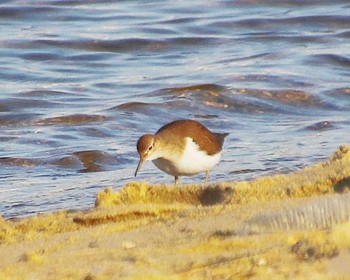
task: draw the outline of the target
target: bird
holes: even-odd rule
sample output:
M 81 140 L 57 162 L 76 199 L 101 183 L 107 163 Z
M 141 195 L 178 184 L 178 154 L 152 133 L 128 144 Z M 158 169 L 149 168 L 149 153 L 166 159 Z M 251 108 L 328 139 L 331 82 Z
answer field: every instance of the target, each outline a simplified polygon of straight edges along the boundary
M 145 161 L 152 161 L 157 168 L 170 175 L 174 176 L 176 186 L 179 182 L 179 176 L 189 176 L 205 172 L 205 184 L 208 183 L 209 172 L 220 160 L 225 137 L 230 133 L 213 133 L 201 123 L 197 121 L 188 119 L 182 120 L 175 120 L 163 126 L 154 134 L 146 134 L 140 137 L 137 143 L 137 150 L 140 158 L 135 173 L 135 178 Z

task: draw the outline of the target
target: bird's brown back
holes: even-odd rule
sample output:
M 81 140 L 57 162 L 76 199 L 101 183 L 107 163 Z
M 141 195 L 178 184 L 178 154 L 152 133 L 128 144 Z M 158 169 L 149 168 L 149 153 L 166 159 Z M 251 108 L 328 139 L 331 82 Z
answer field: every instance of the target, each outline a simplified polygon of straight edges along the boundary
M 208 155 L 213 155 L 221 151 L 223 146 L 224 140 L 228 133 L 213 133 L 203 125 L 197 121 L 189 120 L 178 120 L 167 124 L 162 127 L 157 131 L 156 136 L 158 137 L 162 137 L 164 141 L 175 144 L 183 138 L 188 137 L 192 138 L 195 143 L 201 148 L 199 149 L 206 151 Z

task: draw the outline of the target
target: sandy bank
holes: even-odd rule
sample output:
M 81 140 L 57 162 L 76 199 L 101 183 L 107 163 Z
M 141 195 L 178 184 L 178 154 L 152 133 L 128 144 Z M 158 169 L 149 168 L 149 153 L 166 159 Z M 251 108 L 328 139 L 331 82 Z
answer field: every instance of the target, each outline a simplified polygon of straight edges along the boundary
M 328 160 L 289 174 L 258 178 L 250 182 L 229 182 L 205 187 L 200 185 L 182 186 L 154 186 L 144 183 L 130 183 L 117 193 L 108 188 L 97 195 L 95 209 L 87 212 L 64 211 L 16 221 L 6 221 L 0 218 L 0 279 L 350 279 L 350 245 L 349 191 L 350 185 L 350 147 L 342 145 Z

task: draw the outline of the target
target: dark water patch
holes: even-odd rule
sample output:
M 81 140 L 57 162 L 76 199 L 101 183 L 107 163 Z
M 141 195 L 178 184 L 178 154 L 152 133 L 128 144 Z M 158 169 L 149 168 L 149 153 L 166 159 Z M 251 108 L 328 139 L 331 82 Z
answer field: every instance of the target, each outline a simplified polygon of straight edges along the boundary
M 20 56 L 21 58 L 25 60 L 36 61 L 46 61 L 57 60 L 61 60 L 64 58 L 60 55 L 52 53 L 40 52 L 33 52 L 31 53 L 27 53 Z
M 107 120 L 108 119 L 106 116 L 100 115 L 90 115 L 80 114 L 76 114 L 74 115 L 63 116 L 57 117 L 48 118 L 44 119 L 35 121 L 34 124 L 39 125 L 62 125 L 68 124 L 72 125 L 77 124 L 75 125 L 97 122 L 102 122 Z
M 39 46 L 38 47 L 42 45 L 46 46 L 50 46 L 68 48 L 83 50 L 93 51 L 98 52 L 105 52 L 128 53 L 134 51 L 146 50 L 147 51 L 157 51 L 167 49 L 171 47 L 170 43 L 163 40 L 145 39 L 136 38 L 134 39 L 106 40 L 76 40 L 72 41 L 52 40 L 40 40 L 35 43 Z
M 10 142 L 18 139 L 17 137 L 5 136 L 0 136 L 0 142 Z
M 350 58 L 346 56 L 342 55 L 330 54 L 317 54 L 319 55 L 315 55 L 309 56 L 307 60 L 308 62 L 313 64 L 314 65 L 320 65 L 325 68 L 325 64 L 330 65 L 348 68 L 350 67 Z
M 116 157 L 110 155 L 104 152 L 103 152 L 95 150 L 93 151 L 82 151 L 73 153 L 73 155 L 77 157 L 82 163 L 84 167 L 84 168 L 80 170 L 78 171 L 82 173 L 93 172 L 99 172 L 104 170 L 103 168 L 103 164 L 107 163 L 111 164 L 112 163 L 116 164 Z
M 147 34 L 148 33 L 154 35 L 154 34 L 165 35 L 175 35 L 179 33 L 173 30 L 168 28 L 163 28 L 141 27 L 137 29 L 139 32 L 143 32 Z
M 70 61 L 86 61 L 90 62 L 95 61 L 100 61 L 102 58 L 101 54 L 97 53 L 98 54 L 90 53 L 87 54 L 83 53 L 85 54 L 81 54 L 68 56 L 65 58 Z
M 346 31 L 342 32 L 338 32 L 335 36 L 341 38 L 350 38 L 350 31 Z
M 214 38 L 190 37 L 178 37 L 180 38 L 158 39 L 130 38 L 115 40 L 64 40 L 40 40 L 33 42 L 38 48 L 45 46 L 68 48 L 75 49 L 93 51 L 97 52 L 126 53 L 137 51 L 157 52 L 170 49 L 181 47 L 206 45 L 218 41 Z
M 305 130 L 314 131 L 324 131 L 331 130 L 336 128 L 336 126 L 333 122 L 329 121 L 319 121 L 321 122 L 317 122 L 311 125 L 306 126 L 305 129 Z
M 324 27 L 331 28 L 329 27 L 342 28 L 348 29 L 348 23 L 350 20 L 350 16 L 344 16 L 336 15 L 338 16 L 328 15 L 310 15 L 308 16 L 291 17 L 287 18 L 285 17 L 279 18 L 254 18 L 239 20 L 232 23 L 237 26 L 242 28 L 261 29 L 269 29 L 279 27 L 283 27 L 283 31 L 286 31 L 285 27 L 288 26 L 288 32 L 293 28 L 300 28 L 301 25 L 310 29 L 315 27 L 320 28 Z
M 65 22 L 63 23 L 70 22 L 78 22 L 76 21 L 84 22 L 84 21 L 88 22 L 92 22 L 97 20 L 102 21 L 107 21 L 118 20 L 122 18 L 126 20 L 136 19 L 136 17 L 130 16 L 124 16 L 122 17 L 105 15 L 104 13 L 98 13 L 90 12 L 87 10 L 83 12 L 82 10 L 81 15 L 75 14 L 77 13 L 73 13 L 68 9 L 64 9 L 63 12 L 59 13 L 55 16 L 55 20 L 59 22 Z
M 30 110 L 36 108 L 52 108 L 60 104 L 50 101 L 39 99 L 19 98 L 10 98 L 8 99 L 2 99 L 0 105 L 1 103 L 0 108 L 2 107 L 8 112 L 13 111 L 26 110 Z
M 32 97 L 49 98 L 53 98 L 71 96 L 76 96 L 72 93 L 60 91 L 50 90 L 32 90 L 30 91 L 25 91 L 18 94 L 19 96 L 28 97 Z
M 0 112 L 9 112 L 10 111 L 10 107 L 9 109 L 8 106 L 6 104 L 0 103 Z
M 331 92 L 333 92 L 337 94 L 339 94 L 343 95 L 348 96 L 350 97 L 350 88 L 338 88 L 340 89 L 336 89 Z
M 53 165 L 57 167 L 66 169 L 75 170 L 80 170 L 84 168 L 82 162 L 77 157 L 73 156 L 64 156 L 64 157 L 57 159 L 51 160 L 49 164 Z
M 110 0 L 100 0 L 102 1 L 94 0 L 88 0 L 84 1 L 80 0 L 53 0 L 47 1 L 43 0 L 46 2 L 48 2 L 52 5 L 57 6 L 77 6 L 89 4 L 102 3 L 109 3 L 112 1 Z
M 350 108 L 350 88 L 344 87 L 346 88 L 337 88 L 329 90 L 323 91 L 320 94 L 332 104 L 333 104 L 339 108 L 339 110 L 348 111 Z
M 217 115 L 211 115 L 208 114 L 204 115 L 194 115 L 194 117 L 201 119 L 217 119 L 220 117 Z
M 37 166 L 40 162 L 40 160 L 27 158 L 9 157 L 3 157 L 1 158 L 0 159 L 0 165 L 7 165 L 25 167 L 30 167 Z
M 172 93 L 181 94 L 189 92 L 197 91 L 201 91 L 210 92 L 214 94 L 220 92 L 222 92 L 228 90 L 224 87 L 216 84 L 201 84 L 197 85 L 188 86 L 172 88 L 167 88 L 161 91 L 167 91 Z
M 195 17 L 191 17 L 189 16 L 187 17 L 179 17 L 171 19 L 168 19 L 157 22 L 156 23 L 164 26 L 171 25 L 186 24 L 190 24 L 197 21 L 199 19 Z
M 227 63 L 243 61 L 248 61 L 252 60 L 254 61 L 264 57 L 267 57 L 273 55 L 273 53 L 267 52 L 265 53 L 258 54 L 256 55 L 244 56 L 225 58 L 221 60 L 220 60 L 216 63 Z
M 0 166 L 13 166 L 26 168 L 37 167 L 45 167 L 50 168 L 54 167 L 67 170 L 68 171 L 81 173 L 98 172 L 115 169 L 119 162 L 116 156 L 103 151 L 95 150 L 88 150 L 86 151 L 80 151 L 65 155 L 58 155 L 51 157 L 31 158 L 9 157 L 4 157 L 0 158 Z
M 53 165 L 60 168 L 82 173 L 98 172 L 112 170 L 116 169 L 118 165 L 122 164 L 123 160 L 118 157 L 114 154 L 98 150 L 84 150 L 82 151 L 73 152 L 67 155 L 61 156 L 56 156 L 55 158 L 51 159 L 45 161 L 45 164 Z
M 181 46 L 206 46 L 214 44 L 214 45 L 220 43 L 220 39 L 213 37 L 180 37 L 178 38 L 168 39 L 172 46 L 176 46 L 174 47 Z
M 0 121 L 0 127 L 3 126 L 3 127 L 10 126 L 23 126 L 30 125 L 34 119 L 38 117 L 39 116 L 38 114 L 30 113 L 18 113 L 17 111 L 17 113 L 2 115 L 1 114 Z
M 33 46 L 34 48 L 33 42 L 24 40 L 22 39 L 11 39 L 9 38 L 5 40 L 2 37 L 0 40 L 0 44 L 1 48 L 13 49 L 31 49 Z M 2 69 L 7 69 L 4 67 L 2 67 Z M 8 69 L 10 69 L 9 67 Z
M 0 7 L 0 19 L 24 19 L 31 18 L 34 16 L 32 15 L 39 16 L 37 15 L 42 14 L 46 15 L 48 13 L 56 11 L 56 9 L 52 7 L 48 6 L 42 6 L 38 5 L 34 6 L 22 5 L 18 5 L 16 6 L 6 6 Z
M 260 42 L 261 43 L 272 43 L 276 42 L 281 43 L 283 42 L 287 44 L 295 43 L 306 44 L 306 43 L 313 44 L 317 44 L 328 43 L 332 41 L 333 34 L 325 35 L 321 36 L 317 35 L 304 35 L 296 34 L 291 31 L 289 32 L 285 32 L 280 34 L 275 32 L 268 32 L 250 33 L 252 32 L 247 33 L 243 33 L 241 38 L 237 41 L 244 43 Z
M 335 4 L 348 4 L 348 0 L 338 0 L 330 2 L 329 1 L 319 0 L 310 0 L 306 1 L 302 0 L 281 0 L 277 1 L 273 0 L 240 0 L 236 1 L 225 1 L 223 4 L 230 7 L 235 6 L 235 7 L 242 6 L 244 7 L 249 6 L 255 6 L 253 7 L 260 6 L 267 6 L 267 7 L 271 6 L 275 8 L 278 7 L 287 8 L 296 7 L 298 8 L 303 7 L 326 6 L 331 6 Z
M 139 102 L 127 102 L 113 107 L 108 110 L 115 110 L 119 109 L 126 110 L 130 110 L 134 111 L 135 110 L 147 108 L 160 105 L 160 104 L 153 103 Z

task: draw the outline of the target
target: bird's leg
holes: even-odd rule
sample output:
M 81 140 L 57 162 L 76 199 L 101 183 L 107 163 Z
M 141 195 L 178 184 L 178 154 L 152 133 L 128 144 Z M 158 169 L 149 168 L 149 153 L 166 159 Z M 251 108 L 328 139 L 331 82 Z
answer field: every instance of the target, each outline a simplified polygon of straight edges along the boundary
M 179 177 L 177 176 L 175 176 L 175 185 L 178 185 L 179 181 Z
M 207 185 L 208 184 L 209 172 L 210 171 L 206 171 L 205 174 L 205 184 Z

